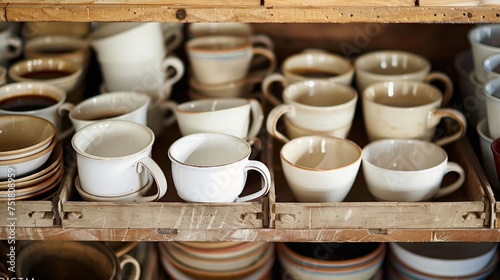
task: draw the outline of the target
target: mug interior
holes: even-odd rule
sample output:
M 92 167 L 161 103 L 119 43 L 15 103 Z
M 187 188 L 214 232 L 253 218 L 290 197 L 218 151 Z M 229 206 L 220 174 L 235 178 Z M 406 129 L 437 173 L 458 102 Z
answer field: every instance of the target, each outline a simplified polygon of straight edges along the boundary
M 294 55 L 286 59 L 282 67 L 282 71 L 290 75 L 297 76 L 307 79 L 308 78 L 312 79 L 323 78 L 332 78 L 350 71 L 353 68 L 349 61 L 339 56 L 327 53 L 317 52 L 319 53 L 307 53 Z
M 81 68 L 77 65 L 66 60 L 54 58 L 40 58 L 36 59 L 23 60 L 10 67 L 9 74 L 14 80 L 21 81 L 37 81 L 42 82 L 50 80 L 69 79 L 73 78 L 75 79 L 79 76 L 76 72 L 81 72 Z
M 427 72 L 430 70 L 430 63 L 424 58 L 418 55 L 406 52 L 392 51 L 375 52 L 364 55 L 357 59 L 355 64 L 357 69 L 377 75 L 401 75 L 415 73 L 424 70 Z
M 130 114 L 149 104 L 149 97 L 143 94 L 129 92 L 117 93 L 110 93 L 97 96 L 84 101 L 75 107 L 70 113 L 70 117 L 73 119 L 80 120 L 93 121 L 113 118 Z
M 490 81 L 484 85 L 484 91 L 487 97 L 491 97 L 489 98 L 497 101 L 500 101 L 500 79 L 495 79 Z
M 218 111 L 225 110 L 242 106 L 243 106 L 249 103 L 246 99 L 230 98 L 222 98 L 220 99 L 206 99 L 189 102 L 182 104 L 178 105 L 176 111 L 182 113 L 197 113 Z
M 58 56 L 76 53 L 86 50 L 89 48 L 88 42 L 82 39 L 70 36 L 54 35 L 50 35 L 46 36 L 36 37 L 27 41 L 25 45 L 25 51 L 35 53 L 39 55 L 50 56 Z
M 0 87 L 0 110 L 17 113 L 22 112 L 45 110 L 51 110 L 64 102 L 66 98 L 65 92 L 57 87 L 40 83 L 21 82 L 19 83 L 12 83 Z
M 205 167 L 225 165 L 237 162 L 246 158 L 250 155 L 251 149 L 248 143 L 240 138 L 224 134 L 210 133 L 198 133 L 185 136 L 174 142 L 169 149 L 169 157 L 174 161 L 180 164 L 199 167 Z
M 113 120 L 107 120 L 94 123 L 85 127 L 76 133 L 72 139 L 72 145 L 78 153 L 86 157 L 101 159 L 120 158 L 132 156 L 140 153 L 152 146 L 154 139 L 154 133 L 147 127 L 133 122 Z
M 382 82 L 374 84 L 365 89 L 363 95 L 365 100 L 384 106 L 406 108 L 424 106 L 429 104 L 440 103 L 442 99 L 442 94 L 438 89 L 430 85 L 423 83 L 402 81 L 400 82 Z
M 494 25 L 487 25 L 483 26 L 479 26 L 472 30 L 469 37 L 472 42 L 475 42 L 488 47 L 493 48 L 500 48 L 500 29 L 498 26 Z
M 370 143 L 363 151 L 363 160 L 373 165 L 383 169 L 398 171 L 417 171 L 429 169 L 439 165 L 446 161 L 447 161 L 447 153 L 440 147 L 430 142 L 415 140 L 406 140 L 387 139 L 385 140 L 381 140 Z
M 359 160 L 362 154 L 362 150 L 355 144 L 349 140 L 330 137 L 311 136 L 294 139 L 284 145 L 280 153 L 282 158 L 291 165 L 301 168 L 313 170 L 330 170 L 345 167 L 354 163 Z
M 284 97 L 287 103 L 294 103 L 308 106 L 321 107 L 328 107 L 341 105 L 347 103 L 355 98 L 356 98 L 356 93 L 352 88 L 333 83 L 309 80 L 290 85 L 284 92 Z

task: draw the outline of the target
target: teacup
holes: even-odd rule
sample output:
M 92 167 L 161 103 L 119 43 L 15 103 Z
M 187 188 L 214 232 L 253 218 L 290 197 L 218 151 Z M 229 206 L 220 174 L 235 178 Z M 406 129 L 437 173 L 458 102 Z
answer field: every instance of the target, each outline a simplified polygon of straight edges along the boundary
M 307 80 L 289 85 L 284 90 L 283 94 L 284 104 L 279 105 L 272 109 L 268 116 L 266 124 L 266 128 L 268 132 L 279 140 L 287 143 L 290 139 L 278 131 L 277 125 L 280 118 L 284 115 L 288 122 L 299 128 L 294 130 L 289 136 L 298 136 L 313 135 L 317 133 L 332 135 L 342 138 L 346 137 L 353 119 L 358 96 L 356 92 L 352 87 L 327 81 L 316 80 L 316 81 Z M 265 95 L 266 99 L 275 98 L 265 91 Z M 305 134 L 301 135 L 296 134 L 304 131 Z
M 21 82 L 7 84 L 0 87 L 0 115 L 30 115 L 40 117 L 50 121 L 56 128 L 57 138 L 62 139 L 68 136 L 73 132 L 72 127 L 63 131 L 61 123 L 62 112 L 58 110 L 66 102 L 66 93 L 61 89 L 52 85 L 41 83 Z
M 281 162 L 284 174 L 288 184 L 296 199 L 301 202 L 342 202 L 350 190 L 354 182 L 360 166 L 362 157 L 362 149 L 355 143 L 349 140 L 325 136 L 306 136 L 304 137 L 296 138 L 285 144 L 282 148 L 280 154 Z
M 329 53 L 323 50 L 317 49 L 307 49 L 302 52 L 288 57 L 283 63 L 281 69 L 282 74 L 274 74 L 265 78 L 262 85 L 262 92 L 267 93 L 270 91 L 270 85 L 275 82 L 279 82 L 282 84 L 290 84 L 306 80 L 325 80 L 345 85 L 350 85 L 354 74 L 354 67 L 351 62 L 337 54 Z M 280 104 L 279 99 L 272 99 L 268 100 L 274 105 Z
M 18 57 L 22 52 L 22 43 L 21 39 L 17 37 L 13 34 L 12 27 L 11 23 L 5 22 L 0 23 L 0 64 L 5 65 L 8 60 Z
M 474 72 L 477 79 L 482 83 L 487 82 L 487 76 L 484 70 L 483 65 L 484 60 L 491 55 L 500 53 L 500 25 L 496 24 L 491 24 L 487 25 L 481 25 L 477 26 L 470 30 L 468 34 L 468 38 L 471 48 L 474 64 Z
M 500 138 L 500 79 L 494 79 L 486 83 L 483 87 L 483 91 L 486 97 L 486 113 L 488 121 L 489 132 L 492 139 Z
M 87 40 L 73 36 L 67 35 L 43 35 L 45 36 L 40 36 L 27 40 L 24 46 L 24 56 L 29 59 L 49 57 L 64 59 L 68 60 L 73 63 L 81 65 L 85 69 L 86 69 L 90 59 L 90 45 Z
M 199 133 L 181 137 L 169 147 L 168 154 L 171 161 L 171 167 L 173 180 L 178 196 L 187 201 L 196 202 L 243 202 L 259 198 L 267 194 L 271 185 L 271 179 L 269 169 L 262 162 L 250 160 L 251 148 L 247 142 L 240 138 L 231 135 L 212 133 Z M 247 174 L 251 169 L 257 171 L 263 177 L 261 189 L 254 193 L 239 198 L 246 184 Z
M 122 120 L 131 121 L 139 124 L 146 125 L 147 123 L 147 112 L 150 102 L 150 98 L 148 95 L 134 92 L 112 92 L 105 94 L 90 98 L 80 103 L 75 106 L 68 103 L 61 106 L 59 111 L 69 111 L 69 117 L 76 131 L 80 130 L 84 127 L 98 121 L 110 119 L 115 120 Z
M 477 125 L 476 129 L 479 135 L 480 151 L 481 151 L 482 165 L 484 169 L 487 178 L 491 186 L 495 187 L 496 189 L 500 189 L 500 185 L 498 176 L 495 168 L 495 164 L 493 156 L 491 149 L 491 145 L 493 140 L 490 136 L 488 126 L 488 119 L 483 119 Z
M 8 73 L 9 77 L 16 82 L 34 82 L 43 83 L 56 86 L 64 90 L 68 94 L 74 91 L 80 85 L 83 80 L 83 69 L 81 64 L 76 64 L 68 60 L 64 59 L 48 57 L 38 58 L 22 60 L 14 64 L 9 68 Z
M 459 189 L 463 183 L 465 178 L 465 173 L 461 166 L 453 162 L 449 162 L 447 153 L 439 146 L 430 142 L 420 140 L 408 139 L 383 139 L 371 143 L 364 147 L 363 152 L 363 172 L 369 192 L 378 200 L 385 201 L 422 201 L 445 196 Z M 444 175 L 450 172 L 455 172 L 460 176 L 452 183 L 446 186 L 440 187 Z
M 260 47 L 253 47 L 251 42 L 244 38 L 231 36 L 205 36 L 189 40 L 186 44 L 186 49 L 192 69 L 193 77 L 199 82 L 205 84 L 223 84 L 241 80 L 245 78 L 249 71 L 251 62 L 253 57 L 260 55 L 266 58 L 270 62 L 265 72 L 268 74 L 272 73 L 275 68 L 276 59 L 272 51 L 268 49 Z
M 214 99 L 206 99 L 187 102 L 173 107 L 181 133 L 184 136 L 196 133 L 206 132 L 221 133 L 232 135 L 243 139 L 247 141 L 252 145 L 256 139 L 260 130 L 264 117 L 262 108 L 259 102 L 254 99 L 232 98 L 218 98 Z
M 450 118 L 456 122 L 459 128 L 457 132 L 437 140 L 435 143 L 439 145 L 444 145 L 461 139 L 465 134 L 467 124 L 465 118 L 462 113 L 457 110 L 446 108 L 440 108 L 442 101 L 442 94 L 436 87 L 422 82 L 410 81 L 396 81 L 394 82 L 382 82 L 371 85 L 363 92 L 363 97 L 362 104 L 366 130 L 370 141 L 387 138 L 419 139 L 429 141 L 434 136 L 436 128 L 442 118 Z
M 434 81 L 438 81 L 444 84 L 443 105 L 448 103 L 453 92 L 453 84 L 451 80 L 446 74 L 439 72 L 431 72 L 431 63 L 425 58 L 419 55 L 409 52 L 393 50 L 386 50 L 367 53 L 362 55 L 355 60 L 356 76 L 356 84 L 359 91 L 362 92 L 370 85 L 376 83 L 386 81 L 399 81 L 403 80 L 424 82 L 428 83 Z
M 167 181 L 159 165 L 150 158 L 153 143 L 155 138 L 153 132 L 145 126 L 133 122 L 120 120 L 104 120 L 87 126 L 76 132 L 72 139 L 72 145 L 77 154 L 77 167 L 82 189 L 91 195 L 112 197 L 130 194 L 136 192 L 147 184 L 151 175 L 154 179 L 158 188 L 157 200 L 165 195 L 167 188 Z

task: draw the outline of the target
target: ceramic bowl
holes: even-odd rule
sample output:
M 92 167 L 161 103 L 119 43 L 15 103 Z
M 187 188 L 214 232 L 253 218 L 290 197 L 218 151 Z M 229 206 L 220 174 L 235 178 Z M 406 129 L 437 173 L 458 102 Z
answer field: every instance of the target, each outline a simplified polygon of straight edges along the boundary
M 82 199 L 86 201 L 103 202 L 129 202 L 140 201 L 141 198 L 146 198 L 142 196 L 147 193 L 151 188 L 153 186 L 154 180 L 150 179 L 147 184 L 137 191 L 125 195 L 115 196 L 99 196 L 91 194 L 82 189 L 78 175 L 75 180 L 75 188 Z
M 49 121 L 38 117 L 23 115 L 5 115 L 0 117 L 0 128 L 3 136 L 0 139 L 0 161 L 12 160 L 29 156 L 37 153 L 48 147 L 54 138 L 56 133 L 54 125 Z
M 29 200 L 36 201 L 49 200 L 57 193 L 58 187 L 59 186 L 62 179 L 62 173 L 60 177 L 59 175 L 54 182 L 49 185 L 45 187 L 29 193 L 27 194 L 20 194 L 15 196 L 14 200 Z M 12 199 L 13 198 L 5 197 L 0 197 L 0 201 L 7 201 Z
M 494 258 L 498 244 L 496 243 L 390 243 L 391 252 L 405 265 L 420 272 L 437 276 L 450 277 L 458 277 L 466 275 L 471 275 L 480 272 Z
M 15 178 L 16 188 L 21 188 L 35 184 L 42 181 L 49 176 L 55 172 L 58 166 L 62 165 L 62 149 L 61 144 L 57 143 L 52 152 L 48 160 L 40 167 L 27 175 Z M 0 180 L 0 190 L 7 190 L 9 182 L 7 178 L 6 180 Z
M 171 245 L 186 254 L 195 257 L 202 259 L 211 260 L 221 260 L 233 258 L 237 258 L 251 253 L 265 246 L 265 243 L 257 242 L 246 242 L 238 244 L 234 246 L 223 248 L 213 248 L 209 249 L 199 248 L 187 246 L 179 242 L 172 242 Z
M 24 196 L 27 196 L 35 193 L 39 193 L 49 187 L 61 178 L 63 174 L 63 170 L 62 166 L 60 166 L 53 175 L 46 179 L 46 180 L 31 186 L 19 189 L 17 187 L 14 192 L 14 193 L 17 198 Z M 3 190 L 5 191 L 0 191 L 0 198 L 8 198 L 8 197 L 12 192 L 8 190 Z
M 41 166 L 47 161 L 51 154 L 54 148 L 58 141 L 54 139 L 49 146 L 37 153 L 30 155 L 26 157 L 16 159 L 0 161 L 0 179 L 7 179 L 9 175 L 7 174 L 15 173 L 15 176 L 18 177 L 29 173 L 35 170 Z

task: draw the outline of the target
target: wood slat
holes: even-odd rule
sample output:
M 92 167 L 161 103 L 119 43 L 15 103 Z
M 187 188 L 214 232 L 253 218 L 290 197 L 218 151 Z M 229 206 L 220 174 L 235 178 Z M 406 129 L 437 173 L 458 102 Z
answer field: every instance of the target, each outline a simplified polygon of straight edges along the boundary
M 448 6 L 452 7 L 467 6 L 493 6 L 500 5 L 500 1 L 496 0 L 479 0 L 475 1 L 467 0 L 419 0 L 419 6 Z
M 359 6 L 357 7 L 376 6 L 415 6 L 415 0 L 316 0 L 312 1 L 294 0 L 265 0 L 265 6 L 270 7 L 292 6 L 297 7 L 323 7 L 348 6 L 352 7 Z
M 58 21 L 81 22 L 106 21 L 150 21 L 173 22 L 258 22 L 281 23 L 289 22 L 298 23 L 338 23 L 361 22 L 386 23 L 477 23 L 500 22 L 500 12 L 494 7 L 378 7 L 328 7 L 310 8 L 306 7 L 272 8 L 268 7 L 248 8 L 216 8 L 183 6 L 147 5 L 74 5 L 68 4 L 54 5 L 32 4 L 9 4 L 6 9 L 6 21 Z
M 7 3 L 0 3 L 0 21 L 6 21 L 6 11 Z
M 224 7 L 233 7 L 260 6 L 260 0 L 221 0 L 215 1 L 193 0 L 120 0 L 11 0 L 10 3 L 15 4 L 30 4 L 53 5 L 70 4 L 93 5 L 111 4 L 128 5 L 150 5 L 152 4 L 170 6 L 184 6 L 215 7 L 221 6 Z
M 23 227 L 34 227 L 38 228 L 49 227 L 54 227 L 54 220 L 53 207 L 51 201 L 16 201 L 15 205 L 11 207 L 15 209 L 15 216 L 9 216 L 8 211 L 8 207 L 7 202 L 0 202 L 0 227 L 4 228 L 10 224 L 10 222 L 14 222 L 16 228 Z M 14 219 L 8 219 L 10 218 L 16 218 Z

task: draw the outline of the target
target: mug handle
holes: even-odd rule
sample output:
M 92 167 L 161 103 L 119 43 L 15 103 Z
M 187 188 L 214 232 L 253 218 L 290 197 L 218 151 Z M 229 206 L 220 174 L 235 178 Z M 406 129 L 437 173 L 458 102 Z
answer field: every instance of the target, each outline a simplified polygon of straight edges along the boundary
M 9 59 L 15 58 L 19 56 L 21 54 L 22 50 L 22 42 L 20 38 L 14 37 L 9 37 L 6 42 L 8 46 L 9 46 L 14 50 L 6 52 L 6 58 Z
M 282 104 L 273 108 L 269 114 L 266 123 L 266 130 L 272 135 L 279 140 L 285 143 L 290 141 L 289 138 L 288 138 L 278 131 L 277 126 L 277 124 L 280 118 L 285 114 L 290 112 L 294 113 L 294 108 L 292 105 L 286 104 Z
M 144 157 L 137 162 L 136 169 L 137 173 L 141 173 L 144 171 L 144 167 L 149 172 L 155 181 L 157 186 L 158 192 L 154 195 L 155 199 L 153 200 L 158 200 L 163 197 L 166 193 L 167 189 L 167 181 L 165 176 L 161 169 L 155 161 L 149 157 Z M 147 198 L 151 200 L 151 197 Z
M 252 119 L 252 124 L 247 135 L 248 144 L 253 145 L 260 130 L 261 129 L 264 117 L 262 106 L 260 104 L 256 99 L 249 99 L 251 111 Z
M 274 47 L 274 42 L 271 40 L 269 36 L 262 34 L 258 34 L 250 37 L 250 41 L 254 46 L 259 45 L 263 46 L 265 48 L 270 50 L 274 50 L 275 46 Z
M 167 88 L 171 87 L 182 78 L 183 74 L 184 74 L 185 68 L 183 63 L 178 57 L 174 56 L 169 56 L 163 60 L 161 66 L 162 71 L 164 69 L 165 73 L 168 73 L 168 69 L 173 67 L 176 71 L 175 75 L 171 77 L 166 77 L 160 90 L 161 90 L 160 94 L 160 98 L 163 98 L 167 89 Z
M 461 187 L 465 180 L 465 173 L 462 167 L 456 163 L 454 162 L 449 162 L 448 161 L 446 170 L 444 174 L 446 174 L 450 172 L 456 172 L 459 176 L 459 178 L 453 183 L 447 186 L 440 188 L 438 192 L 434 195 L 434 198 L 437 198 L 445 196 L 455 191 L 459 188 Z
M 120 259 L 120 266 L 122 273 L 124 269 L 126 265 L 132 265 L 133 267 L 133 273 L 130 275 L 122 275 L 122 279 L 139 280 L 141 275 L 141 267 L 138 261 L 133 257 L 127 254 L 124 254 Z
M 433 81 L 437 81 L 443 83 L 445 88 L 444 91 L 441 106 L 445 106 L 450 100 L 452 96 L 454 87 L 453 88 L 453 83 L 449 76 L 444 73 L 440 72 L 432 72 L 428 74 L 424 77 L 424 82 L 429 83 Z
M 276 106 L 282 104 L 282 103 L 278 97 L 270 91 L 270 85 L 275 82 L 279 82 L 283 87 L 284 88 L 288 86 L 288 80 L 282 75 L 277 73 L 266 76 L 266 77 L 263 81 L 261 87 L 261 89 L 265 98 L 273 105 Z
M 442 118 L 447 117 L 452 119 L 456 121 L 460 127 L 459 131 L 451 135 L 436 141 L 435 144 L 442 146 L 458 140 L 462 138 L 465 134 L 467 126 L 466 118 L 462 113 L 457 110 L 453 109 L 445 109 L 441 108 L 433 111 L 428 123 L 428 127 L 435 127 L 439 122 Z
M 67 102 L 65 103 L 64 103 L 58 108 L 57 112 L 59 116 L 59 117 L 63 117 L 65 111 L 67 111 L 69 113 L 75 106 L 74 104 Z M 72 126 L 67 129 L 59 134 L 57 138 L 60 140 L 66 139 L 66 138 L 75 132 L 75 130 L 73 126 Z
M 269 169 L 266 165 L 259 161 L 249 160 L 244 166 L 245 172 L 252 170 L 254 170 L 260 173 L 263 179 L 262 188 L 258 191 L 252 194 L 247 195 L 243 197 L 236 198 L 235 202 L 243 202 L 250 201 L 254 199 L 259 198 L 267 194 L 270 189 L 271 185 L 271 177 Z
M 163 120 L 163 126 L 166 127 L 167 127 L 175 123 L 176 119 L 175 110 L 178 104 L 174 101 L 165 101 L 167 102 L 162 102 L 159 106 L 159 108 L 162 114 L 164 115 L 169 112 L 171 112 L 171 116 L 168 117 Z
M 172 52 L 174 50 L 182 43 L 183 39 L 183 35 L 182 30 L 176 27 L 175 26 L 176 31 L 171 34 L 166 34 L 169 33 L 167 28 L 166 32 L 165 30 L 163 33 L 164 36 L 167 36 L 164 41 L 167 52 L 168 53 Z
M 273 52 L 270 50 L 266 48 L 260 47 L 254 47 L 252 50 L 252 56 L 256 56 L 260 55 L 264 57 L 265 59 L 269 61 L 269 65 L 265 72 L 267 76 L 268 75 L 274 72 L 276 67 L 276 58 Z

